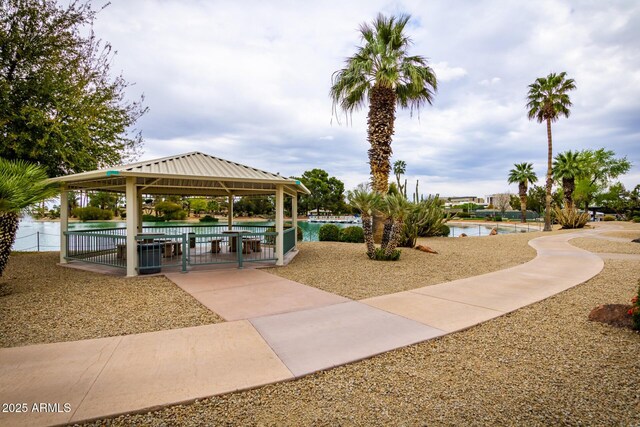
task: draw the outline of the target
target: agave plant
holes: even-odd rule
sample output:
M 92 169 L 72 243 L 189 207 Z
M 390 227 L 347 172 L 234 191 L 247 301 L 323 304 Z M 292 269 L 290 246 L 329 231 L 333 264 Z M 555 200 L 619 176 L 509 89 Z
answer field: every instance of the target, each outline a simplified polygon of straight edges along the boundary
M 401 246 L 414 248 L 418 237 L 424 237 L 437 236 L 442 234 L 443 225 L 449 220 L 442 207 L 442 205 L 438 196 L 429 196 L 427 199 L 412 205 L 405 221 L 403 229 L 403 233 L 401 241 Z
M 556 220 L 562 227 L 562 229 L 568 229 L 583 228 L 590 218 L 589 214 L 585 212 L 580 212 L 575 209 L 567 207 L 561 209 L 556 207 L 554 211 Z

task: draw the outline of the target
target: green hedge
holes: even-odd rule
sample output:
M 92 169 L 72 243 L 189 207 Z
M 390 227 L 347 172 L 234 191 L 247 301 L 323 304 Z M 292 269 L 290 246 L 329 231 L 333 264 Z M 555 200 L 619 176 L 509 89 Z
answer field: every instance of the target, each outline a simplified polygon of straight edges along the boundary
M 113 212 L 110 210 L 105 210 L 95 207 L 88 206 L 90 207 L 78 208 L 74 208 L 71 215 L 78 217 L 81 221 L 96 220 L 111 220 L 113 217 Z
M 199 222 L 208 223 L 214 223 L 219 221 L 218 218 L 216 218 L 210 215 L 206 215 L 202 217 L 201 217 L 199 221 Z
M 336 225 L 332 224 L 325 224 L 320 227 L 319 232 L 319 241 L 341 241 L 341 232 L 340 228 Z
M 341 241 L 351 243 L 364 243 L 364 235 L 362 227 L 355 226 L 352 226 L 341 229 Z

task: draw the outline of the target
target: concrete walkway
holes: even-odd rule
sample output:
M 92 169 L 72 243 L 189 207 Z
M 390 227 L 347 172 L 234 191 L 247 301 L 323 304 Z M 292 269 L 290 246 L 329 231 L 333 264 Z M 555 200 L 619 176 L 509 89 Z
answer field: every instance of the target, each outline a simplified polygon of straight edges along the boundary
M 26 403 L 27 413 L 0 412 L 0 425 L 41 425 L 62 424 L 146 410 L 291 379 L 416 343 L 469 327 L 553 295 L 585 281 L 602 271 L 603 261 L 599 256 L 572 246 L 567 242 L 574 237 L 598 234 L 594 230 L 536 238 L 528 243 L 537 250 L 537 258 L 525 264 L 493 273 L 365 300 L 353 301 L 256 270 L 169 275 L 179 286 L 210 308 L 231 321 L 219 324 L 118 337 L 0 349 L 0 401 L 4 403 Z M 41 408 L 40 403 L 59 404 Z

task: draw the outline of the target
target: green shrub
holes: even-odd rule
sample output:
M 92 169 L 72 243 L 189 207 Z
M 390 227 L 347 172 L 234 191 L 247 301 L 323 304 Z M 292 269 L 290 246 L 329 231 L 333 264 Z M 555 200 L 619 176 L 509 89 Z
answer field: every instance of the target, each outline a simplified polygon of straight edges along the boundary
M 396 261 L 400 258 L 401 252 L 400 250 L 396 249 L 388 256 L 386 256 L 383 249 L 381 248 L 376 248 L 372 258 L 371 259 L 378 261 Z
M 561 225 L 563 229 L 568 229 L 583 228 L 585 224 L 589 221 L 590 217 L 589 213 L 581 213 L 574 209 L 563 208 L 563 209 L 556 207 L 553 212 L 555 215 L 555 219 L 557 223 Z
M 448 225 L 444 224 L 441 224 L 439 232 L 439 234 L 437 235 L 441 236 L 448 237 L 450 233 L 450 229 Z
M 74 208 L 72 214 L 77 217 L 82 221 L 95 220 L 111 220 L 113 217 L 113 212 L 110 210 L 105 210 L 95 207 L 88 206 L 83 208 Z
M 498 215 L 496 215 L 493 220 L 496 222 L 502 222 L 503 219 L 502 216 Z
M 319 241 L 341 241 L 341 230 L 337 225 L 333 224 L 325 224 L 319 228 Z
M 459 212 L 454 215 L 457 217 L 463 219 L 467 218 L 471 218 L 471 214 L 468 212 Z
M 614 216 L 610 215 L 606 215 L 603 217 L 603 221 L 615 221 L 616 218 Z
M 165 220 L 183 220 L 187 217 L 187 212 L 183 210 L 179 204 L 167 201 L 156 203 L 155 210 L 163 214 Z
M 341 241 L 351 243 L 364 243 L 364 237 L 363 228 L 356 226 L 351 226 L 341 230 Z
M 153 215 L 144 214 L 142 217 L 143 222 L 164 222 L 165 220 L 166 219 L 162 216 L 157 217 Z
M 297 241 L 303 241 L 303 232 L 301 228 L 299 226 L 297 229 Z
M 206 215 L 202 217 L 201 217 L 199 221 L 201 222 L 208 223 L 212 223 L 220 221 L 216 218 L 210 215 Z
M 636 223 L 640 223 L 640 216 L 634 216 L 632 219 L 633 222 Z

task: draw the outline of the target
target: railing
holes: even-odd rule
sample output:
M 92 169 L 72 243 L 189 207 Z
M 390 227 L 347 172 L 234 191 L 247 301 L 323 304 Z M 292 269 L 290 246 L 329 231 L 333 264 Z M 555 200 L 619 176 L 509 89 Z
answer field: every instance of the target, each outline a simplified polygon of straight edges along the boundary
M 512 223 L 514 224 L 497 222 L 495 223 L 488 222 L 483 224 L 478 224 L 470 223 L 466 224 L 460 223 L 450 223 L 451 229 L 451 233 L 449 237 L 459 237 L 463 234 L 470 236 L 486 236 L 490 235 L 492 229 L 496 229 L 496 234 L 511 234 L 519 232 L 523 233 L 533 231 L 542 231 L 542 225 L 538 223 Z M 457 236 L 456 235 L 456 228 L 463 230 L 459 230 Z
M 290 228 L 283 231 L 283 253 L 286 254 L 293 249 L 296 245 L 296 229 L 294 228 Z
M 113 234 L 109 235 L 102 233 L 98 233 L 82 231 L 70 231 L 65 233 L 67 244 L 67 254 L 66 259 L 71 260 L 78 260 L 91 263 L 105 265 L 122 268 L 126 268 L 126 236 Z

